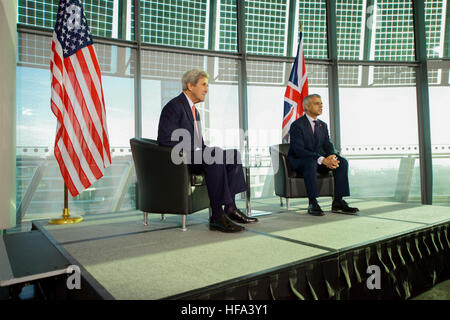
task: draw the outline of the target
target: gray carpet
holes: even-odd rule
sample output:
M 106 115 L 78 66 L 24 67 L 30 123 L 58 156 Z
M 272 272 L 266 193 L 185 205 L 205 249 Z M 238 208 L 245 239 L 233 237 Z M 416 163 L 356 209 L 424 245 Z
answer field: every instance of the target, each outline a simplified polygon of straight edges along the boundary
M 82 223 L 64 226 L 50 226 L 44 220 L 40 222 L 62 247 L 70 254 L 117 299 L 159 299 L 217 283 L 269 270 L 276 267 L 351 247 L 415 230 L 450 220 L 450 207 L 414 205 L 399 203 L 354 199 L 349 202 L 361 209 L 359 217 L 330 213 L 330 200 L 319 200 L 326 213 L 322 218 L 306 214 L 306 200 L 291 201 L 291 211 L 280 207 L 279 197 L 252 201 L 252 210 L 268 210 L 274 214 L 259 217 L 260 223 L 247 226 L 247 231 L 236 234 L 227 234 L 207 229 L 208 209 L 188 216 L 188 230 L 184 233 L 180 228 L 182 216 L 166 215 L 166 221 L 161 221 L 160 215 L 149 215 L 149 227 L 142 226 L 142 215 L 137 211 L 94 215 L 85 215 Z

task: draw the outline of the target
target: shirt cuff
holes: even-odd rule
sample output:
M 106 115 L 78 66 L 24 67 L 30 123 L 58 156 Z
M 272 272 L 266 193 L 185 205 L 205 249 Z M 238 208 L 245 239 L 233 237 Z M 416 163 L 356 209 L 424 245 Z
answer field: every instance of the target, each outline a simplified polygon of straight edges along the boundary
M 325 157 L 321 156 L 317 159 L 317 163 L 320 165 L 322 165 L 322 163 L 324 158 Z

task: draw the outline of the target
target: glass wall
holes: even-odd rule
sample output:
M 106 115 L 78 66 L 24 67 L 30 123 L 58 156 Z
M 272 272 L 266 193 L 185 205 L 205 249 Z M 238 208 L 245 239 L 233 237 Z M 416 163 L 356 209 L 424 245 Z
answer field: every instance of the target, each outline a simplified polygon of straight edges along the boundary
M 53 154 L 53 150 L 56 128 L 56 119 L 50 108 L 51 84 L 51 76 L 49 67 L 51 38 L 32 34 L 19 33 L 18 43 L 17 84 L 17 131 L 16 135 L 17 153 L 16 169 L 18 214 L 23 217 L 23 221 L 49 217 L 61 216 L 63 205 L 63 194 L 64 186 L 61 175 Z M 134 169 L 129 146 L 129 139 L 134 136 L 134 82 L 135 50 L 116 46 L 95 44 L 97 55 L 102 71 L 102 79 L 106 108 L 107 124 L 111 149 L 112 165 L 106 169 L 103 177 L 75 198 L 69 197 L 69 207 L 72 213 L 96 213 L 131 209 L 135 207 L 134 190 Z
M 258 0 L 247 1 L 245 1 L 246 11 L 246 28 L 247 52 L 251 54 L 286 55 L 286 39 L 288 31 L 288 15 L 289 5 L 288 0 L 274 0 L 270 1 Z
M 143 137 L 156 139 L 160 112 L 166 103 L 181 92 L 181 76 L 187 70 L 194 67 L 205 69 L 210 74 L 210 86 L 206 101 L 199 106 L 206 144 L 239 149 L 239 129 L 242 124 L 240 99 L 241 71 L 247 74 L 247 110 L 252 198 L 273 197 L 272 167 L 268 149 L 272 145 L 280 143 L 284 93 L 296 50 L 301 27 L 304 35 L 304 48 L 310 93 L 319 93 L 324 103 L 322 120 L 330 124 L 329 101 L 329 75 L 327 14 L 335 14 L 338 63 L 341 153 L 350 160 L 350 182 L 353 197 L 420 203 L 420 187 L 417 108 L 416 93 L 413 4 L 411 0 L 374 0 L 336 1 L 336 12 L 327 13 L 327 0 L 245 0 L 246 53 L 238 51 L 237 0 L 188 0 L 184 1 L 128 0 L 84 0 L 83 5 L 94 40 L 101 68 L 113 165 L 107 169 L 105 176 L 78 197 L 69 200 L 72 213 L 92 213 L 133 209 L 135 205 L 134 194 L 134 171 L 128 140 L 140 131 Z M 50 109 L 50 73 L 49 69 L 51 37 L 58 2 L 53 0 L 18 0 L 17 113 L 17 194 L 18 215 L 28 219 L 61 215 L 63 183 L 53 155 L 56 120 Z M 450 9 L 447 0 L 425 0 L 425 30 L 427 47 L 433 165 L 433 203 L 449 204 L 450 191 L 447 184 L 450 171 L 446 99 L 448 95 L 450 66 L 444 58 L 450 58 Z M 135 39 L 135 10 L 140 6 L 140 39 Z M 138 81 L 141 85 L 140 99 L 135 99 Z M 294 24 L 289 24 L 291 11 L 295 15 Z
M 339 59 L 356 60 L 363 60 L 365 45 L 368 44 L 364 42 L 366 33 L 365 24 L 365 14 L 364 5 L 365 1 L 361 0 L 355 1 L 349 1 L 341 0 L 337 2 L 336 13 L 337 35 L 337 46 Z
M 302 29 L 304 33 L 304 52 L 305 58 L 316 59 L 327 59 L 328 57 L 327 37 L 326 16 L 326 0 L 306 0 L 304 1 L 297 1 L 298 15 L 298 20 L 301 24 Z M 298 35 L 296 31 L 293 43 L 298 44 Z M 300 31 L 300 27 L 297 22 L 295 30 Z M 296 50 L 293 51 L 292 55 L 296 55 Z
M 205 0 L 175 1 L 177 0 L 160 1 L 156 0 L 140 0 L 141 16 L 141 40 L 148 43 L 155 44 L 195 48 L 207 48 L 208 34 L 208 7 L 209 1 Z
M 85 0 L 83 3 L 84 12 L 86 17 L 89 22 L 89 28 L 93 35 L 103 37 L 114 38 L 118 38 L 119 22 L 119 0 Z M 58 1 L 50 0 L 18 0 L 18 23 L 33 26 L 54 29 L 55 21 L 57 15 Z M 128 6 L 123 6 L 124 11 Z
M 449 7 L 447 1 L 443 0 L 425 0 L 425 26 L 427 49 L 427 54 L 428 58 L 436 58 L 449 57 L 449 46 L 450 38 L 449 40 L 450 17 L 448 14 Z
M 239 123 L 238 68 L 238 61 L 233 59 L 210 57 L 199 55 L 171 53 L 145 50 L 142 56 L 143 65 L 142 70 L 142 136 L 156 140 L 158 131 L 159 118 L 161 111 L 165 104 L 182 92 L 181 78 L 186 71 L 193 68 L 199 68 L 205 70 L 209 75 L 209 90 L 204 103 L 195 104 L 200 114 L 203 135 L 206 144 L 228 148 L 239 148 Z
M 414 69 L 407 67 L 387 67 L 363 66 L 359 73 L 353 73 L 355 85 L 346 81 L 341 82 L 339 91 L 340 101 L 340 110 L 342 153 L 349 161 L 350 168 L 349 177 L 351 188 L 352 197 L 365 197 L 399 201 L 420 201 L 420 183 L 412 183 L 418 176 L 419 165 L 418 150 L 417 106 Z M 339 67 L 339 79 L 351 77 L 346 67 Z
M 370 22 L 372 22 L 371 27 L 372 37 L 374 40 L 370 55 L 371 60 L 409 61 L 413 61 L 415 56 L 414 51 L 414 36 L 413 15 L 412 0 L 399 0 L 395 1 L 383 0 L 377 0 L 373 8 Z
M 432 145 L 433 171 L 433 204 L 450 205 L 450 187 L 448 183 L 450 179 L 450 129 L 448 123 L 448 119 L 450 119 L 450 114 L 448 106 L 449 90 L 449 76 L 450 64 L 441 62 L 430 62 L 428 71 L 430 84 L 429 90 L 430 102 L 431 141 Z
M 273 177 L 273 170 L 269 150 L 270 146 L 280 144 L 282 136 L 281 125 L 283 117 L 284 96 L 288 79 L 293 65 L 289 63 L 253 61 L 249 60 L 247 65 L 248 75 L 248 120 L 249 158 L 251 170 L 251 196 L 255 198 L 274 196 Z M 328 88 L 327 67 L 325 66 L 308 64 L 306 67 L 308 73 L 309 89 L 309 93 L 317 93 L 321 95 L 324 104 L 323 113 L 319 118 L 329 124 Z
M 216 23 L 217 29 L 215 42 L 216 44 L 215 49 L 221 51 L 233 52 L 237 52 L 237 15 L 236 0 L 218 0 L 218 4 L 216 16 Z

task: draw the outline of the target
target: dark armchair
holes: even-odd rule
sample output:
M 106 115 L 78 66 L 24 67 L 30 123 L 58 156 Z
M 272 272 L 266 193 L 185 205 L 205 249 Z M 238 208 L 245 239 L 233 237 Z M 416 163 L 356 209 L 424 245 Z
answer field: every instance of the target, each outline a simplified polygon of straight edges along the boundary
M 175 165 L 171 159 L 171 152 L 172 148 L 158 145 L 157 141 L 143 138 L 131 138 L 130 142 L 135 168 L 137 180 L 137 187 L 136 208 L 144 212 L 144 225 L 148 225 L 147 219 L 148 213 L 154 213 L 165 214 L 178 214 L 183 215 L 182 220 L 182 230 L 186 231 L 186 219 L 187 215 L 209 207 L 209 198 L 205 181 L 204 176 L 200 175 L 191 174 L 187 164 L 183 164 Z
M 276 195 L 280 196 L 281 204 L 282 206 L 282 197 L 286 198 L 287 209 L 289 210 L 289 198 L 298 198 L 307 197 L 307 193 L 303 176 L 296 172 L 291 170 L 289 164 L 287 157 L 290 144 L 279 144 L 270 147 L 270 151 L 274 173 L 274 186 Z M 318 182 L 319 196 L 333 196 L 334 188 L 332 171 L 327 173 L 318 173 Z

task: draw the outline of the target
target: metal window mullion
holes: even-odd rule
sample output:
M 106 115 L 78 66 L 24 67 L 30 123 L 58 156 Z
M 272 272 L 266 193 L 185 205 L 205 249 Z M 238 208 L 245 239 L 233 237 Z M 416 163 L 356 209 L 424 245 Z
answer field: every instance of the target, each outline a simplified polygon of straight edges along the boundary
M 445 25 L 444 44 L 443 57 L 446 58 L 450 57 L 450 3 L 447 3 L 445 16 L 446 18 Z
M 245 163 L 248 163 L 249 142 L 248 139 L 248 110 L 247 87 L 247 72 L 246 39 L 246 29 L 245 6 L 245 0 L 236 0 L 237 9 L 238 51 L 240 55 L 239 66 L 238 70 L 239 74 L 239 82 L 238 86 L 239 96 L 239 124 L 245 135 L 240 137 L 240 148 L 244 150 L 245 157 Z
M 219 27 L 216 23 L 217 0 L 209 0 L 209 15 L 208 42 L 208 50 L 215 50 L 215 44 L 217 28 Z
M 432 186 L 433 182 L 432 161 L 431 133 L 429 99 L 428 75 L 426 43 L 425 28 L 425 6 L 423 1 L 413 0 L 414 29 L 415 53 L 416 60 L 419 64 L 416 68 L 416 82 L 417 104 L 417 108 L 419 143 L 420 175 L 421 187 L 421 200 L 422 204 L 432 204 Z
M 290 0 L 289 3 L 289 13 L 288 28 L 287 43 L 286 52 L 286 56 L 292 56 L 293 52 L 293 48 L 294 44 L 293 43 L 294 35 L 297 30 L 295 30 L 295 25 L 296 15 L 295 17 L 296 11 L 296 0 Z
M 118 38 L 121 39 L 126 39 L 126 35 L 127 17 L 127 5 L 126 1 L 119 1 L 118 5 L 119 9 L 118 16 Z
M 330 64 L 328 68 L 328 78 L 329 100 L 330 124 L 330 134 L 336 149 L 339 153 L 341 149 L 340 128 L 340 119 L 339 96 L 338 69 L 337 37 L 336 16 L 336 0 L 327 1 L 327 10 L 326 14 L 327 18 L 327 29 L 328 51 L 328 57 L 330 61 Z
M 135 21 L 134 25 L 135 31 L 135 40 L 137 45 L 136 52 L 136 58 L 135 81 L 135 133 L 135 137 L 142 138 L 142 110 L 141 87 L 141 47 L 140 16 L 140 0 L 134 0 L 134 11 Z

